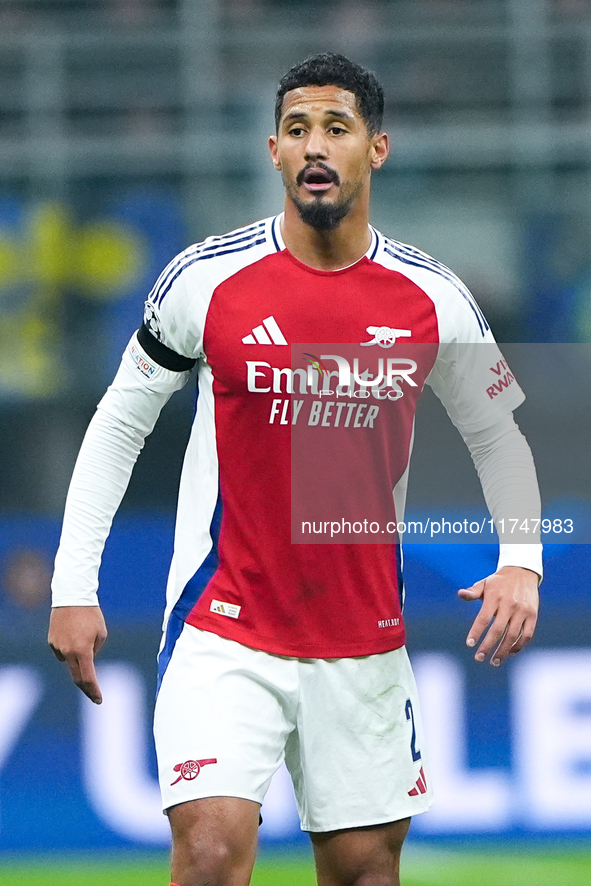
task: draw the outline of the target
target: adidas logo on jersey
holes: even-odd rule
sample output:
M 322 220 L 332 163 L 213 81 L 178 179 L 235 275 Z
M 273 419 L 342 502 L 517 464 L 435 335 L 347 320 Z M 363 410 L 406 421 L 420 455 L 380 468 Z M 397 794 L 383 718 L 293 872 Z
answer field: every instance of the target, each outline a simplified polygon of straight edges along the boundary
M 242 343 L 248 345 L 252 344 L 269 345 L 273 344 L 278 345 L 287 345 L 288 343 L 280 329 L 274 317 L 270 316 L 263 320 L 262 324 L 254 328 L 251 333 L 242 338 Z
M 210 611 L 217 614 L 236 619 L 238 618 L 240 614 L 241 606 L 239 605 L 213 599 L 210 606 Z

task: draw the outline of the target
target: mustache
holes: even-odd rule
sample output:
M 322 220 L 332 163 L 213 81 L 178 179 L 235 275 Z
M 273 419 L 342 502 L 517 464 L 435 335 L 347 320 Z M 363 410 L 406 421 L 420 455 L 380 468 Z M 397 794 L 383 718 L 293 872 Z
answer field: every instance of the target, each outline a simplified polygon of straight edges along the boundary
M 296 178 L 296 182 L 299 187 L 302 184 L 305 176 L 308 171 L 312 169 L 320 169 L 324 171 L 330 181 L 337 185 L 340 185 L 340 179 L 338 173 L 326 164 L 321 161 L 307 164 L 298 174 Z

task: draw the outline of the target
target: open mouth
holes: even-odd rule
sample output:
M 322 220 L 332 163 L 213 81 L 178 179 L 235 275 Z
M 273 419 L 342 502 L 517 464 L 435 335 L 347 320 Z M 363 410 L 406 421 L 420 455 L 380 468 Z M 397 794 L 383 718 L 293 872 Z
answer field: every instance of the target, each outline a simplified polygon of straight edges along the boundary
M 338 184 L 338 176 L 335 171 L 323 165 L 319 164 L 311 167 L 307 167 L 298 174 L 298 185 L 303 184 L 307 190 L 315 193 L 326 191 L 334 184 Z

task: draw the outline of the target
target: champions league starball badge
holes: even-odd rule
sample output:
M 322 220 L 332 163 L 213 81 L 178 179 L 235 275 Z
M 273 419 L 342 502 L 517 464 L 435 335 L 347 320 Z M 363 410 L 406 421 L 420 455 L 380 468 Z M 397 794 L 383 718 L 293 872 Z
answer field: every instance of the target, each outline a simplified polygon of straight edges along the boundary
M 144 321 L 150 332 L 157 340 L 161 341 L 161 330 L 158 316 L 152 303 L 148 301 L 145 304 L 144 317 Z

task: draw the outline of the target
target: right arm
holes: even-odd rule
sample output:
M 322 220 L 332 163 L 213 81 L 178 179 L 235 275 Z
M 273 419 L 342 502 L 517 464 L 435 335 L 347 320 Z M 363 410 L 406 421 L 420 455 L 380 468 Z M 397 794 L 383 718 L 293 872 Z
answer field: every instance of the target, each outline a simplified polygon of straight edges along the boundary
M 162 408 L 173 392 L 183 386 L 188 378 L 190 366 L 196 361 L 176 357 L 174 370 L 156 362 L 139 343 L 136 334 L 132 337 L 114 381 L 100 403 L 87 431 L 76 463 L 67 498 L 62 532 L 52 584 L 52 610 L 48 641 L 55 655 L 67 664 L 74 682 L 95 704 L 102 701 L 94 667 L 94 657 L 106 638 L 106 628 L 98 602 L 98 574 L 103 550 L 113 519 L 125 492 L 136 460 L 147 436 L 152 430 Z M 160 344 L 156 350 L 161 361 L 166 364 L 166 356 Z M 148 342 L 144 328 L 144 345 Z

